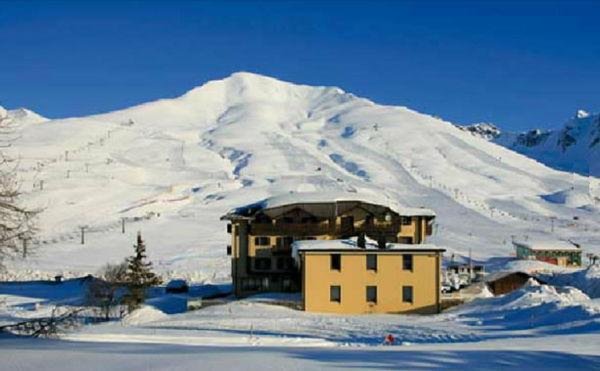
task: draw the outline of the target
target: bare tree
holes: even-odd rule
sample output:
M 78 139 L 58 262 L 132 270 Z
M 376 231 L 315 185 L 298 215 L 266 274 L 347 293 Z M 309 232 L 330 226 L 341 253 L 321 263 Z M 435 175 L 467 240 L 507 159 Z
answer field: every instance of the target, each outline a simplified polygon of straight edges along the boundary
M 51 313 L 50 317 L 34 318 L 21 322 L 0 326 L 0 333 L 5 332 L 20 335 L 49 338 L 56 337 L 60 334 L 76 327 L 83 323 L 84 318 L 79 316 L 84 309 L 82 308 L 76 308 L 54 307 Z
M 36 232 L 35 221 L 35 217 L 41 210 L 30 209 L 22 205 L 21 196 L 17 174 L 17 161 L 7 155 L 3 149 L 11 146 L 14 136 L 13 124 L 11 119 L 6 114 L 3 108 L 0 112 L 0 268 L 3 268 L 2 263 L 6 258 L 16 256 L 25 256 L 28 244 L 34 237 Z
M 120 307 L 127 289 L 127 269 L 128 267 L 127 260 L 119 264 L 108 264 L 102 268 L 98 278 L 94 278 L 88 285 L 86 298 L 87 304 L 96 307 L 100 314 L 101 318 L 107 321 L 113 316 L 120 316 L 121 312 L 116 312 Z

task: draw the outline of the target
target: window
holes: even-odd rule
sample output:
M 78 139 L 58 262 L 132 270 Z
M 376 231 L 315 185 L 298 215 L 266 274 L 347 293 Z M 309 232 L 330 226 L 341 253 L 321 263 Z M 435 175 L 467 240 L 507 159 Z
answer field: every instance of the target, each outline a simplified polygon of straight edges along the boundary
M 255 261 L 255 269 L 258 270 L 270 270 L 271 268 L 271 259 L 269 258 L 256 258 Z
M 232 249 L 231 245 L 227 245 L 226 252 L 227 250 L 227 254 L 229 257 L 232 253 Z
M 403 286 L 402 289 L 402 301 L 405 303 L 413 303 L 413 287 L 411 286 Z
M 228 224 L 227 225 L 227 233 L 230 233 L 228 234 L 232 233 L 232 224 L 230 223 Z
M 340 303 L 341 301 L 341 286 L 330 286 L 330 301 L 332 302 L 336 302 Z
M 412 222 L 412 218 L 410 217 L 402 216 L 400 219 L 402 225 L 410 225 Z
M 257 291 L 268 290 L 269 288 L 269 283 L 270 285 L 269 279 L 265 277 L 266 278 L 246 278 L 242 279 L 241 283 L 242 285 L 242 290 L 247 291 Z
M 288 236 L 286 237 L 278 237 L 276 241 L 277 247 L 281 249 L 286 249 L 290 248 L 292 243 L 293 243 L 294 239 L 293 237 Z
M 270 245 L 270 239 L 269 237 L 261 236 L 257 236 L 259 237 L 255 237 L 254 242 L 255 246 L 266 246 Z
M 377 255 L 373 254 L 367 254 L 366 257 L 366 262 L 367 270 L 371 270 L 376 271 L 377 269 Z
M 309 217 L 302 217 L 301 219 L 301 223 L 306 224 L 318 223 L 318 221 L 316 217 L 312 216 L 307 216 Z
M 409 254 L 405 254 L 407 255 L 403 255 L 403 270 L 413 271 L 413 255 Z
M 377 287 L 375 286 L 367 286 L 366 289 L 366 301 L 370 303 L 377 303 Z
M 339 254 L 331 254 L 330 259 L 330 269 L 332 270 L 336 270 L 341 271 L 341 255 Z

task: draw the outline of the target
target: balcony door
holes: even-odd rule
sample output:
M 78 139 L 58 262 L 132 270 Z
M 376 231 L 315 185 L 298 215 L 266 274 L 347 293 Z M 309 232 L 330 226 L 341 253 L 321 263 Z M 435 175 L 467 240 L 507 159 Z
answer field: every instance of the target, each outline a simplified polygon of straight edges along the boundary
M 354 217 L 352 216 L 343 216 L 341 219 L 341 231 L 342 237 L 349 237 L 353 235 L 354 235 Z

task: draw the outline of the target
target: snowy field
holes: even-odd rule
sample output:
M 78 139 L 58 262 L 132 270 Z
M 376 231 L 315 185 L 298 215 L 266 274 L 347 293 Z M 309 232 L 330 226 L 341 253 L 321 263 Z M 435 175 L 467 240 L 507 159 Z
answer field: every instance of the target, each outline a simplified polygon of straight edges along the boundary
M 527 341 L 473 343 L 453 345 L 376 348 L 292 348 L 270 347 L 258 348 L 250 346 L 233 348 L 221 347 L 195 347 L 176 345 L 98 343 L 84 343 L 6 338 L 0 338 L 1 370 L 23 370 L 36 369 L 64 371 L 81 370 L 83 364 L 87 370 L 212 370 L 235 369 L 262 370 L 380 369 L 425 370 L 444 368 L 466 370 L 515 369 L 563 370 L 568 369 L 591 370 L 600 368 L 600 355 L 574 354 L 564 347 L 548 346 L 548 342 L 557 341 L 551 337 L 541 345 L 531 344 Z M 589 348 L 589 343 L 596 340 L 582 336 L 569 339 L 568 347 Z
M 78 279 L 55 285 L 39 281 L 59 275 L 81 277 L 132 254 L 136 231 L 141 231 L 156 270 L 165 278 L 185 278 L 194 283 L 195 297 L 223 289 L 230 283 L 230 262 L 225 250 L 229 237 L 219 217 L 232 208 L 288 192 L 354 192 L 437 211 L 437 217 L 431 242 L 447 249 L 446 258 L 471 256 L 489 270 L 529 270 L 540 265 L 514 261 L 511 239 L 573 239 L 590 252 L 600 253 L 600 215 L 597 202 L 589 193 L 589 179 L 546 167 L 535 161 L 460 130 L 448 122 L 401 107 L 382 106 L 334 88 L 299 86 L 252 74 L 239 73 L 219 81 L 210 82 L 178 98 L 167 99 L 101 115 L 49 121 L 29 111 L 8 111 L 16 129 L 11 155 L 18 157 L 25 202 L 44 209 L 39 219 L 40 233 L 26 260 L 8 261 L 0 283 L 0 325 L 49 315 L 55 306 L 77 307 L 83 303 L 84 288 Z M 506 368 L 515 366 L 535 368 L 600 368 L 600 274 L 597 270 L 554 269 L 555 274 L 545 277 L 549 285 L 532 285 L 500 298 L 483 298 L 434 316 L 373 315 L 351 316 L 310 314 L 253 299 L 230 301 L 184 314 L 186 297 L 154 293 L 146 307 L 121 321 L 83 326 L 64 334 L 60 340 L 37 340 L 0 335 L 0 369 L 81 369 L 82 364 L 100 369 L 182 369 L 243 367 L 252 369 L 391 368 Z M 391 333 L 398 339 L 394 346 L 381 346 L 384 336 Z M 81 227 L 85 227 L 85 244 L 81 243 Z
M 484 297 L 435 315 L 339 315 L 308 313 L 274 304 L 277 300 L 294 298 L 289 296 L 267 295 L 240 300 L 224 299 L 222 303 L 186 312 L 186 301 L 227 290 L 226 286 L 193 286 L 190 294 L 167 294 L 155 288 L 145 306 L 120 320 L 77 327 L 62 333 L 59 340 L 46 340 L 0 335 L 1 369 L 34 369 L 51 359 L 50 369 L 64 370 L 76 369 L 85 361 L 94 369 L 193 369 L 202 365 L 203 369 L 239 367 L 242 361 L 245 368 L 298 368 L 307 369 L 355 367 L 362 368 L 472 368 L 479 369 L 519 367 L 554 369 L 600 369 L 600 266 L 576 273 L 558 273 L 545 277 L 557 285 L 541 285 L 532 281 L 520 290 L 500 297 Z M 84 302 L 85 285 L 80 278 L 59 284 L 40 282 L 9 282 L 0 284 L 0 325 L 47 316 L 55 305 L 77 307 Z M 394 345 L 383 345 L 387 333 L 395 337 Z M 572 285 L 581 286 L 589 295 Z

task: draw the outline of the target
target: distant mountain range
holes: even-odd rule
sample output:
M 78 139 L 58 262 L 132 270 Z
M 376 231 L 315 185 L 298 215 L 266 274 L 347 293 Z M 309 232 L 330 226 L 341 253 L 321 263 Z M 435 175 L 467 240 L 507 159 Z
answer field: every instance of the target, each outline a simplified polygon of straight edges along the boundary
M 555 130 L 544 130 L 536 129 L 520 133 L 502 131 L 494 125 L 489 123 L 481 123 L 457 127 L 472 134 L 498 144 L 534 159 L 550 167 L 561 170 L 600 177 L 600 114 L 591 114 L 579 109 L 574 117 L 567 121 L 561 129 Z

